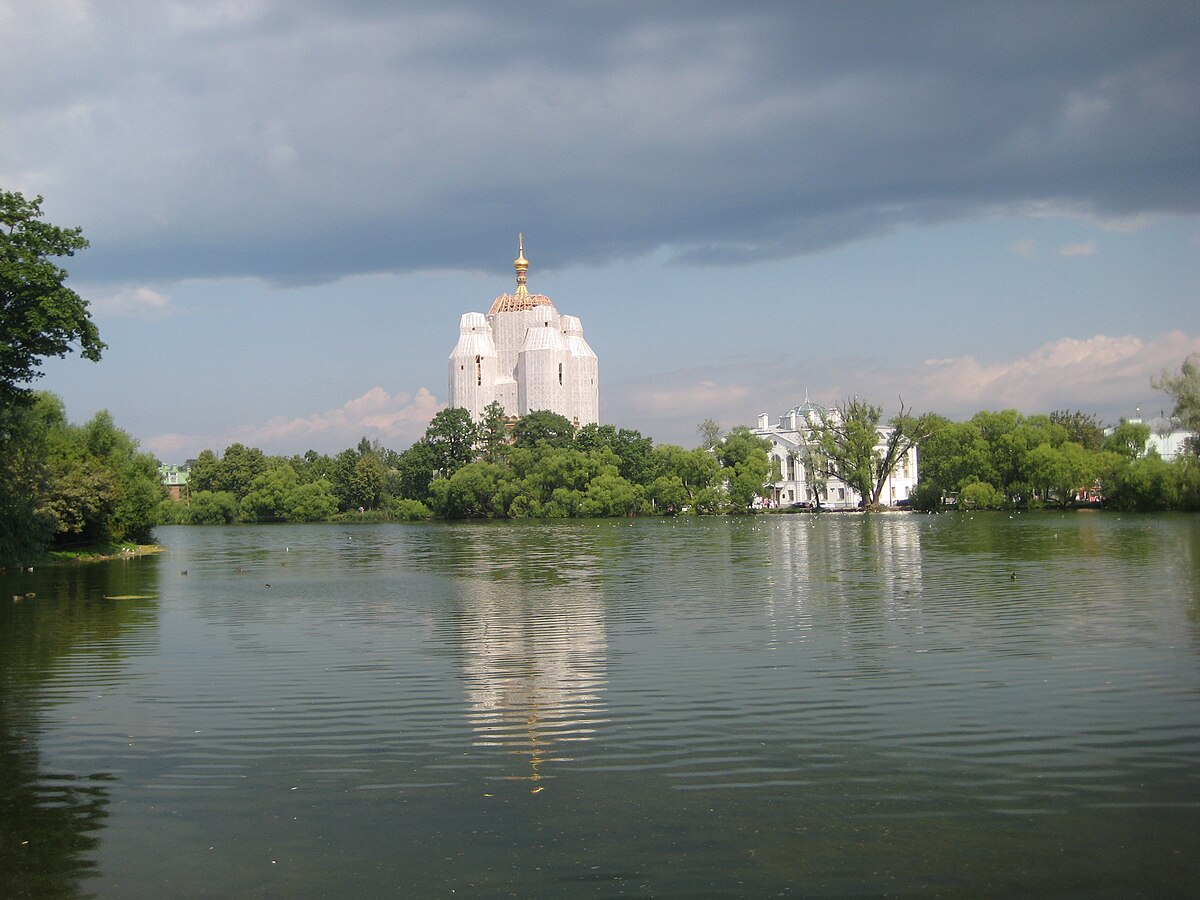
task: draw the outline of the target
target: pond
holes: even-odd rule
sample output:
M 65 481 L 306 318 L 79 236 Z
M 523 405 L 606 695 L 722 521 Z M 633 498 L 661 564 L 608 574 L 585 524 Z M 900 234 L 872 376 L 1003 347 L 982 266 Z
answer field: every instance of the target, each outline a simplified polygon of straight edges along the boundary
M 161 555 L 0 575 L 0 896 L 704 896 L 917 894 L 1130 896 L 1195 895 L 1200 854 L 1200 517 L 1086 513 L 807 515 L 707 519 L 160 528 Z

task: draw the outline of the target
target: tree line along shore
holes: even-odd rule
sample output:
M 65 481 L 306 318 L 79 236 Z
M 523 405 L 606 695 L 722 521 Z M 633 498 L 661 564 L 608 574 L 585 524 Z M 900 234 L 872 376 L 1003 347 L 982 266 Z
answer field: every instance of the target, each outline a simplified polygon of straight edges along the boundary
M 725 433 L 711 419 L 701 424 L 696 448 L 657 443 L 635 430 L 609 425 L 574 426 L 562 416 L 542 411 L 512 420 L 494 403 L 477 424 L 464 409 L 444 409 L 432 419 L 423 437 L 401 453 L 367 440 L 336 455 L 267 456 L 259 449 L 233 443 L 220 455 L 205 449 L 191 465 L 186 500 L 168 499 L 155 460 L 103 410 L 82 426 L 69 422 L 61 398 L 30 388 L 44 359 L 74 352 L 98 362 L 104 347 L 84 300 L 64 284 L 68 273 L 52 261 L 88 247 L 79 229 L 62 229 L 41 221 L 40 200 L 0 190 L 0 567 L 23 563 L 49 551 L 148 544 L 156 525 L 361 519 L 389 520 L 703 515 L 748 513 L 781 477 L 769 458 L 770 443 L 742 426 Z M 916 509 L 986 509 L 1074 505 L 1082 495 L 1123 510 L 1196 510 L 1200 502 L 1200 355 L 1192 355 L 1175 375 L 1165 372 L 1151 384 L 1173 397 L 1175 422 L 1193 435 L 1184 452 L 1169 461 L 1146 449 L 1150 430 L 1135 421 L 1107 429 L 1092 415 L 1065 411 L 1029 416 L 1010 410 L 979 413 L 963 422 L 901 410 L 888 421 L 886 449 L 878 448 L 883 409 L 853 397 L 808 431 L 804 464 L 816 489 L 832 478 L 850 487 L 875 509 L 881 483 L 906 447 L 917 446 L 920 478 L 910 504 Z
M 101 411 L 84 425 L 69 424 L 60 398 L 41 391 L 9 413 L 3 469 L 4 563 L 11 564 L 51 550 L 151 542 L 155 525 L 493 518 L 549 518 L 744 514 L 752 512 L 780 473 L 771 471 L 768 442 L 741 426 L 723 435 L 712 421 L 703 424 L 701 445 L 691 449 L 654 441 L 635 430 L 600 424 L 576 428 L 556 413 L 537 412 L 513 422 L 498 412 L 478 425 L 463 409 L 446 409 L 434 416 L 423 437 L 401 453 L 365 439 L 339 454 L 270 455 L 235 442 L 220 454 L 205 449 L 190 467 L 186 494 L 171 500 L 158 476 L 158 461 Z M 1093 417 L 1071 411 L 1031 416 L 1008 410 L 981 412 L 963 422 L 928 415 L 899 426 L 919 429 L 920 480 L 911 500 L 912 509 L 1025 509 L 1079 505 L 1081 496 L 1103 498 L 1098 505 L 1121 510 L 1192 510 L 1200 508 L 1200 457 L 1190 452 L 1168 461 L 1145 449 L 1150 431 L 1143 423 L 1126 422 L 1106 432 Z M 852 463 L 818 430 L 806 464 L 820 466 L 818 477 L 856 478 Z

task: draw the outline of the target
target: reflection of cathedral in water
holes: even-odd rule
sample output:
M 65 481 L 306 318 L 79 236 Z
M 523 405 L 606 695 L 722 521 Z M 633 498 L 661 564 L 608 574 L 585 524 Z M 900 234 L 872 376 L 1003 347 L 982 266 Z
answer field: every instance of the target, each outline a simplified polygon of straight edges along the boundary
M 604 712 L 600 697 L 605 687 L 607 649 L 602 602 L 598 593 L 585 584 L 550 587 L 518 580 L 464 579 L 462 619 L 459 623 L 468 714 L 477 736 L 475 745 L 500 747 L 529 758 L 515 777 L 539 781 L 544 775 L 544 762 L 567 759 L 566 744 L 590 739 Z

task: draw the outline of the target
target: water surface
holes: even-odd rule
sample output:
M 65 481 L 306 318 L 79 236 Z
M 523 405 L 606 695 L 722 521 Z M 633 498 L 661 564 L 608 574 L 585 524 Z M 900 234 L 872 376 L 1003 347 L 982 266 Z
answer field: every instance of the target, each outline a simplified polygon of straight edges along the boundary
M 0 895 L 118 897 L 404 895 L 528 896 L 1195 895 L 1200 844 L 1200 518 L 1047 513 L 1035 515 L 807 515 L 697 520 L 160 529 L 161 556 L 3 576 L 0 592 Z

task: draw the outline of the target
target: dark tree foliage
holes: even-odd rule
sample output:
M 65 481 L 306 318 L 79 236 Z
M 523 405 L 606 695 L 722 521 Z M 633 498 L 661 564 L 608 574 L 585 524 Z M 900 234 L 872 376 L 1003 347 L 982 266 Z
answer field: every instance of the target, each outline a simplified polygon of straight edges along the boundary
M 398 474 L 399 496 L 404 499 L 423 502 L 427 501 L 430 496 L 429 488 L 435 476 L 438 465 L 438 455 L 435 449 L 423 439 L 413 444 L 410 448 L 399 455 L 398 466 Z
M 545 410 L 532 412 L 518 420 L 513 430 L 514 446 L 531 449 L 540 445 L 564 449 L 571 446 L 575 433 L 575 427 L 564 416 Z
M 47 436 L 51 422 L 62 416 L 62 404 L 47 394 L 47 401 L 0 406 L 0 565 L 10 565 L 30 558 L 47 544 L 53 532 L 49 520 L 37 513 L 47 477 Z
M 653 478 L 653 441 L 634 429 L 618 429 L 613 425 L 588 424 L 577 430 L 574 439 L 574 447 L 586 451 L 605 449 L 611 450 L 619 459 L 619 475 L 633 483 L 648 484 Z
M 89 245 L 78 228 L 63 229 L 42 221 L 41 196 L 29 201 L 19 193 L 0 191 L 0 405 L 5 406 L 29 397 L 26 385 L 42 374 L 37 369 L 46 357 L 63 357 L 75 346 L 85 359 L 98 361 L 105 346 L 88 312 L 88 303 L 63 284 L 69 274 L 51 260 L 70 256 Z
M 436 460 L 435 469 L 444 477 L 451 477 L 459 468 L 474 460 L 479 436 L 479 429 L 465 408 L 448 408 L 437 413 L 430 422 L 423 439 L 433 450 Z
M 1079 411 L 1057 410 L 1049 414 L 1049 421 L 1065 428 L 1067 432 L 1067 440 L 1077 444 L 1091 451 L 1100 450 L 1104 440 L 1104 425 L 1096 416 Z
M 0 410 L 0 427 L 3 431 L 6 452 L 0 455 L 0 566 L 29 559 L 53 544 L 63 546 L 149 540 L 165 493 L 158 478 L 156 459 L 137 450 L 137 442 L 114 424 L 107 411 L 101 411 L 83 426 L 69 425 L 61 399 L 51 394 L 35 391 L 25 402 Z
M 483 418 L 479 425 L 479 444 L 484 460 L 491 462 L 498 462 L 503 456 L 507 446 L 509 418 L 505 413 L 502 405 L 498 401 L 493 401 L 483 410 Z

